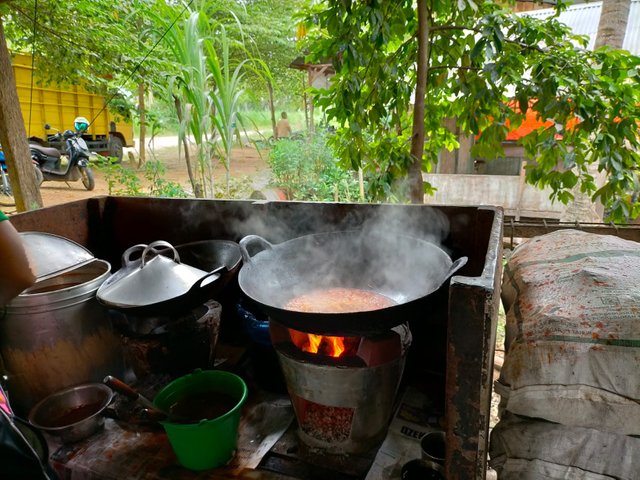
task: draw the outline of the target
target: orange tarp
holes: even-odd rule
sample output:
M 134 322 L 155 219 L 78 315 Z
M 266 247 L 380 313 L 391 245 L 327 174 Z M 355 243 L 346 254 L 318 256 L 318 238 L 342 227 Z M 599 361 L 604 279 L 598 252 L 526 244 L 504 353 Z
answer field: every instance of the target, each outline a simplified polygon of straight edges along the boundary
M 506 141 L 515 141 L 529 134 L 533 131 L 542 127 L 548 128 L 553 126 L 554 124 L 553 120 L 548 119 L 544 121 L 539 117 L 537 112 L 530 107 L 525 114 L 525 118 L 518 128 L 513 129 L 508 132 L 506 139 Z M 579 121 L 578 117 L 568 121 L 566 125 L 566 129 L 571 130 Z M 515 104 L 515 102 L 509 102 L 510 106 L 516 110 L 520 110 Z M 507 119 L 506 125 L 509 129 L 509 122 Z M 558 138 L 561 138 L 561 135 L 557 135 Z
M 506 139 L 508 141 L 515 141 L 527 135 L 533 131 L 544 126 L 547 128 L 553 126 L 554 122 L 550 120 L 543 121 L 537 116 L 537 112 L 530 108 L 526 112 L 525 118 L 519 127 L 508 132 Z M 507 119 L 506 125 L 509 129 L 509 122 Z

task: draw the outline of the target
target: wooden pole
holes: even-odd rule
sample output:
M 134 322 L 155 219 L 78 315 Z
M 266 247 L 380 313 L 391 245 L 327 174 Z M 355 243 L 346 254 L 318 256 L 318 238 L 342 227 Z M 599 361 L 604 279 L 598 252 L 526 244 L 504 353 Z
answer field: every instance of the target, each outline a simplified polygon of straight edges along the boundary
M 307 131 L 310 131 L 309 119 L 308 106 L 308 99 L 305 80 L 303 76 L 302 79 L 302 85 L 303 101 L 303 105 L 305 117 L 305 124 Z M 275 134 L 274 137 L 275 139 Z
M 273 138 L 276 138 L 276 120 L 274 100 L 273 91 L 273 86 L 270 80 L 267 81 L 267 86 L 269 97 L 269 105 L 271 117 L 272 129 L 272 134 Z
M 145 112 L 145 87 L 144 82 L 141 81 L 138 85 L 138 108 L 140 128 L 139 135 L 139 154 L 138 169 L 145 163 L 146 159 L 146 128 L 145 121 L 146 123 Z
M 309 131 L 312 136 L 315 132 L 314 113 L 314 99 L 313 95 L 309 95 L 308 99 L 309 103 Z M 308 78 L 308 85 L 310 88 L 313 84 L 313 78 L 312 69 L 309 69 Z

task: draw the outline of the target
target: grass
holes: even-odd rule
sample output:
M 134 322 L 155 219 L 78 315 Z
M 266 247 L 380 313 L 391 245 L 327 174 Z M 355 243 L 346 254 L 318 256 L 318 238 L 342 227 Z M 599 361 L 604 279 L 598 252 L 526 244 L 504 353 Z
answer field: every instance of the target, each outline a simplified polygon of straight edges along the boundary
M 242 114 L 248 121 L 245 127 L 250 130 L 256 126 L 261 130 L 268 130 L 272 128 L 270 112 L 266 110 L 259 111 L 257 110 L 243 112 Z M 299 110 L 295 111 L 286 111 L 290 123 L 293 131 L 304 130 L 306 129 L 304 112 Z M 314 116 L 316 126 L 322 119 L 322 114 L 316 112 Z M 279 121 L 282 110 L 276 110 L 276 122 Z
M 267 110 L 247 110 L 240 113 L 247 119 L 244 127 L 249 135 L 253 137 L 256 129 L 260 130 L 267 138 L 272 135 L 270 134 L 272 126 L 270 112 Z M 304 111 L 300 110 L 286 110 L 293 132 L 306 130 L 306 125 Z M 177 124 L 173 121 L 163 122 L 165 126 L 156 131 L 156 136 L 176 136 L 178 131 Z M 314 115 L 314 123 L 317 127 L 323 120 L 323 113 L 315 110 Z M 136 122 L 134 126 L 134 134 L 139 138 L 139 124 Z M 277 122 L 283 110 L 276 110 L 276 120 Z M 147 136 L 150 137 L 151 130 L 147 129 Z M 168 115 L 171 112 L 163 112 Z
M 501 301 L 500 301 L 500 306 L 499 308 L 497 325 L 496 340 L 496 350 L 504 350 L 505 335 L 506 329 L 506 314 Z

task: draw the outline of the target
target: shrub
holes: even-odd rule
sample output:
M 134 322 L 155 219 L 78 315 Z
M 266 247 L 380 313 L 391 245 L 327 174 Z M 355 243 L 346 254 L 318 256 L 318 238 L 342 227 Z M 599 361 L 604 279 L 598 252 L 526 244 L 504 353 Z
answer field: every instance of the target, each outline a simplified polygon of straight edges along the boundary
M 299 136 L 288 139 L 281 139 L 275 142 L 268 159 L 274 178 L 272 183 L 276 187 L 282 189 L 289 200 L 326 201 L 357 201 L 359 197 L 359 186 L 355 172 L 346 170 L 340 167 L 333 151 L 326 141 L 326 133 L 318 132 L 312 137 Z

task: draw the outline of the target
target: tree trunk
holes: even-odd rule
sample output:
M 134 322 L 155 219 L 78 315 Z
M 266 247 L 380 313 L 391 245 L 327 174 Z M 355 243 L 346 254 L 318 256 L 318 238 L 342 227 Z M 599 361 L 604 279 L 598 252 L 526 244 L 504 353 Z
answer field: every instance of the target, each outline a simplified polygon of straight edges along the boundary
M 5 39 L 2 19 L 0 17 L 0 72 L 4 72 L 0 77 L 0 143 L 2 144 L 17 210 L 24 211 L 43 207 L 42 199 L 36 182 L 34 169 L 31 159 L 23 118 L 15 85 L 15 81 L 9 51 Z
M 272 131 L 273 138 L 276 138 L 276 119 L 274 102 L 273 91 L 273 86 L 271 81 L 267 81 L 267 85 L 269 96 L 269 106 L 271 115 Z
M 621 49 L 623 45 L 625 35 L 629 16 L 631 0 L 603 0 L 597 36 L 595 43 L 595 49 L 605 45 L 617 49 Z
M 140 82 L 138 86 L 138 108 L 140 129 L 139 136 L 139 154 L 138 169 L 145 163 L 146 159 L 145 142 L 146 144 L 145 105 L 145 87 L 144 82 Z
M 410 202 L 415 203 L 424 203 L 424 194 L 422 174 L 422 160 L 424 152 L 425 130 L 424 124 L 425 112 L 425 99 L 428 75 L 429 41 L 429 25 L 427 7 L 427 0 L 417 0 L 418 26 L 418 44 L 417 77 L 415 95 L 415 102 L 413 114 L 413 120 L 411 150 L 413 161 L 409 167 L 408 176 L 410 195 Z
M 196 180 L 193 174 L 188 145 L 187 136 L 186 134 L 183 139 L 183 147 L 185 151 L 185 158 L 187 169 L 188 175 L 196 198 L 204 198 L 204 193 L 202 188 L 200 184 Z M 181 102 L 178 96 L 174 95 L 174 102 L 176 110 L 176 114 L 180 124 L 182 122 L 182 111 Z

